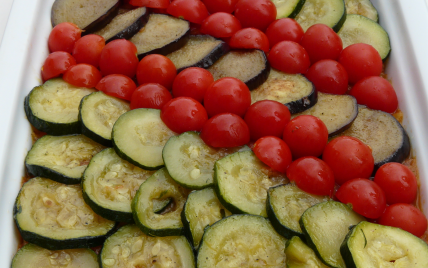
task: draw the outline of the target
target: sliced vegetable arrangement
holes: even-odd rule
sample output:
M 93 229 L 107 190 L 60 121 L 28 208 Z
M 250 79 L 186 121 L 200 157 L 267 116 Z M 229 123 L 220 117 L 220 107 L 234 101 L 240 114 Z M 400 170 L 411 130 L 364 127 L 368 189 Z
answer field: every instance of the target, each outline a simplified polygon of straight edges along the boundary
M 394 115 L 398 108 L 397 96 L 390 82 L 382 77 L 383 63 L 391 51 L 388 34 L 377 22 L 378 13 L 369 0 L 201 0 L 176 0 L 84 1 L 56 0 L 52 8 L 52 30 L 48 44 L 50 53 L 42 68 L 43 84 L 33 89 L 25 99 L 25 113 L 34 128 L 43 132 L 28 153 L 25 164 L 33 178 L 24 184 L 16 200 L 14 215 L 17 227 L 27 244 L 17 252 L 11 268 L 27 267 L 23 260 L 36 257 L 41 265 L 55 265 L 115 267 L 365 267 L 426 267 L 428 263 L 428 245 L 420 238 L 427 230 L 427 218 L 414 205 L 418 190 L 417 177 L 402 162 L 409 157 L 411 148 L 408 135 Z M 96 265 L 94 252 L 84 248 L 102 246 Z

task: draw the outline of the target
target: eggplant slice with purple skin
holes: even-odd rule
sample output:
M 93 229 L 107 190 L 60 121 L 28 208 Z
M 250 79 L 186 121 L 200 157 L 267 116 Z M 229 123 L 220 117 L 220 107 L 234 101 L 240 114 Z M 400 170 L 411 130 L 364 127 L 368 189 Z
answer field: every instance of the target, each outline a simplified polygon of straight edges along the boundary
M 110 22 L 118 13 L 120 4 L 120 0 L 90 0 L 92 1 L 84 0 L 56 0 L 52 6 L 51 13 L 51 22 L 53 27 L 63 22 L 70 22 L 75 24 L 82 30 L 82 35 L 92 33 L 102 28 Z

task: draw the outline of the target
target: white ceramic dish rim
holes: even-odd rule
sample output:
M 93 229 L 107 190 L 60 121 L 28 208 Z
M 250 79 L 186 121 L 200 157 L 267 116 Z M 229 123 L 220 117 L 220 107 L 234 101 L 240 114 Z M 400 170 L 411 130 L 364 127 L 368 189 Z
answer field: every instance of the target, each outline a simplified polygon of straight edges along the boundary
M 17 231 L 13 221 L 12 213 L 14 200 L 21 186 L 21 181 L 24 174 L 24 158 L 31 145 L 30 127 L 24 113 L 23 104 L 24 98 L 33 87 L 41 83 L 40 74 L 40 68 L 48 53 L 46 43 L 51 28 L 50 21 L 50 10 L 53 0 L 14 0 L 12 8 L 0 48 L 0 91 L 3 95 L 0 99 L 0 107 L 2 114 L 0 121 L 2 128 L 0 134 L 0 267 L 10 267 L 11 260 L 17 249 Z M 412 154 L 417 158 L 421 183 L 421 193 L 424 212 L 428 214 L 428 159 L 428 124 L 426 124 L 426 115 L 428 115 L 428 49 L 428 36 L 424 34 L 428 26 L 428 9 L 424 0 L 414 0 L 410 3 L 406 0 L 371 0 L 380 13 L 380 23 L 389 32 L 392 46 L 392 53 L 389 60 L 386 71 L 393 83 L 400 101 L 399 105 L 404 114 L 403 125 L 408 132 L 412 142 L 413 150 Z

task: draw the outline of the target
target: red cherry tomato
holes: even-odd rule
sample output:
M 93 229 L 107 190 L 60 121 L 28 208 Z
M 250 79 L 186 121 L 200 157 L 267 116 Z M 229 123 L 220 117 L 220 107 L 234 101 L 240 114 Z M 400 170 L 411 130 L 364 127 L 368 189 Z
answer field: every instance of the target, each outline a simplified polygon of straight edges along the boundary
M 172 61 L 166 57 L 162 55 L 154 54 L 146 56 L 139 62 L 137 69 L 137 80 L 140 85 L 147 83 L 157 83 L 162 85 L 168 89 L 171 89 L 174 80 L 177 74 L 176 68 Z
M 172 99 L 171 93 L 163 86 L 159 84 L 153 83 L 148 83 L 140 86 L 133 92 L 131 99 L 130 105 L 130 109 L 144 108 L 161 109 L 168 102 Z
M 347 181 L 356 178 L 369 178 L 371 175 L 374 168 L 374 160 L 370 148 L 357 138 L 346 136 L 341 136 L 330 141 L 325 148 L 323 154 L 322 158 L 333 170 L 335 177 L 336 183 L 340 185 L 344 184 Z
M 218 80 L 211 84 L 211 85 L 206 91 L 204 98 L 204 104 L 208 114 L 211 117 L 218 114 L 223 113 L 233 113 L 241 117 L 243 117 L 251 104 L 251 95 L 249 90 L 245 83 L 238 79 L 230 77 L 226 77 Z
M 269 40 L 270 47 L 272 47 L 276 44 L 282 41 L 292 41 L 298 43 L 300 42 L 304 34 L 303 30 L 299 23 L 297 23 L 294 19 L 288 18 L 282 18 L 271 23 L 266 31 L 266 35 Z
M 239 21 L 240 21 L 243 28 L 247 28 L 251 27 L 256 28 L 263 31 L 276 19 L 277 11 L 275 6 L 272 1 L 268 0 L 239 0 L 235 6 L 235 10 L 234 14 Z
M 241 25 L 238 19 L 228 13 L 221 12 L 210 15 L 203 21 L 200 29 L 201 33 L 206 34 L 219 38 L 230 37 L 236 32 L 241 29 Z
M 74 58 L 69 53 L 60 51 L 59 51 L 49 54 L 44 63 L 41 70 L 41 73 L 43 81 L 45 81 L 55 77 L 57 77 L 64 73 L 70 67 L 76 64 L 76 62 Z
M 232 147 L 241 146 L 247 144 L 250 140 L 250 136 L 249 132 L 248 127 L 245 122 L 242 118 L 235 114 L 227 113 L 219 114 L 211 118 L 206 122 L 201 131 L 200 136 L 205 143 L 210 146 L 215 147 Z
M 306 51 L 302 46 L 297 43 L 290 41 L 282 41 L 273 46 L 268 56 L 268 60 L 272 67 L 286 73 L 294 74 L 299 73 L 306 73 L 310 65 L 309 57 Z
M 290 151 L 286 143 L 282 140 L 276 137 L 272 136 L 267 136 L 257 140 L 254 146 L 253 150 L 256 156 L 264 163 L 273 169 L 280 172 L 285 173 L 288 167 L 292 161 L 292 156 Z
M 382 71 L 382 60 L 377 50 L 370 45 L 362 43 L 359 43 L 348 46 L 340 53 L 339 59 L 339 63 L 341 63 L 346 70 L 348 74 L 349 82 L 353 84 L 366 77 L 373 76 L 379 76 Z
M 231 48 L 244 49 L 258 49 L 262 50 L 266 53 L 270 52 L 269 51 L 269 41 L 266 35 L 261 31 L 255 28 L 245 28 L 236 32 L 230 39 L 229 44 Z
M 250 106 L 245 115 L 244 119 L 248 126 L 250 131 L 251 140 L 255 141 L 265 136 L 271 136 L 282 137 L 285 126 L 290 120 L 291 115 L 287 107 L 281 103 L 276 101 L 268 100 L 263 100 L 255 103 Z
M 75 45 L 76 41 L 80 39 L 81 35 L 81 29 L 79 29 L 77 25 L 69 22 L 64 22 L 55 26 L 52 30 L 49 36 L 48 41 L 49 52 L 62 51 L 72 54 L 74 45 Z
M 130 101 L 132 95 L 136 88 L 136 84 L 132 79 L 127 76 L 119 74 L 114 74 L 103 77 L 96 86 L 96 89 L 102 91 L 106 94 L 115 97 L 123 99 Z
M 130 4 L 134 6 L 147 7 L 154 8 L 165 9 L 169 6 L 170 2 L 170 0 L 130 0 L 129 3 Z
M 235 10 L 235 6 L 238 1 L 239 0 L 202 0 L 209 12 L 209 13 L 213 14 L 217 12 L 222 12 L 231 13 Z
M 73 51 L 73 56 L 76 60 L 77 63 L 85 63 L 90 64 L 98 68 L 102 50 L 105 46 L 105 41 L 103 37 L 98 35 L 93 34 L 89 34 L 84 36 L 78 40 L 75 44 Z
M 320 60 L 324 59 L 328 59 L 337 60 L 342 50 L 343 46 L 341 38 L 334 32 L 331 28 L 324 24 L 315 24 L 307 29 L 300 43 L 306 50 L 308 52 L 311 62 L 314 63 Z
M 425 232 L 427 228 L 427 220 L 424 214 L 418 209 L 412 205 L 408 204 L 403 204 L 399 203 L 387 207 L 385 211 L 378 221 L 380 224 L 390 226 L 397 227 L 409 232 L 418 237 L 421 237 Z
M 212 74 L 207 70 L 202 68 L 196 67 L 187 68 L 179 73 L 174 80 L 172 87 L 172 92 L 175 97 L 185 96 L 186 97 L 190 97 L 202 103 L 205 94 L 207 89 L 214 81 Z
M 286 124 L 283 134 L 283 138 L 291 150 L 292 154 L 295 159 L 306 156 L 312 156 L 317 157 L 321 155 L 328 141 L 328 132 L 327 128 L 323 122 L 316 117 L 309 115 L 301 115 L 296 117 Z
M 204 3 L 199 0 L 175 0 L 168 6 L 167 11 L 170 15 L 187 20 L 194 23 L 201 24 L 203 20 L 209 16 L 208 11 Z
M 386 196 L 386 200 L 388 204 L 403 203 L 413 203 L 417 196 L 417 188 L 418 188 L 416 176 L 413 173 L 409 168 L 399 163 L 388 163 L 381 166 L 377 171 L 374 178 L 374 182 L 378 184 L 384 191 Z
M 371 219 L 375 219 L 380 217 L 384 211 L 386 207 L 386 201 L 385 194 L 381 188 L 374 182 L 364 178 L 356 178 L 346 182 L 340 187 L 336 193 L 336 197 L 343 203 L 347 204 L 351 204 L 354 211 L 363 216 Z
M 120 39 L 109 42 L 102 51 L 99 63 L 101 72 L 105 76 L 111 74 L 122 74 L 132 78 L 135 76 L 136 71 L 138 63 L 137 53 L 137 49 L 135 45 L 131 42 L 127 40 L 123 39 Z
M 93 66 L 88 64 L 78 64 L 71 67 L 65 72 L 63 76 L 63 80 L 72 85 L 79 87 L 84 87 L 91 88 L 95 87 L 100 80 L 101 80 L 102 76 L 99 70 Z
M 350 94 L 354 96 L 359 104 L 365 105 L 370 108 L 383 111 L 389 113 L 393 113 L 398 107 L 398 101 L 396 93 L 389 81 L 379 76 L 372 76 L 361 79 L 351 88 Z
M 333 173 L 329 166 L 323 161 L 315 157 L 308 156 L 306 157 L 302 157 L 291 163 L 286 172 L 287 177 L 292 181 L 294 181 L 299 188 L 311 194 L 320 195 L 327 195 L 332 196 L 335 184 L 334 177 Z
M 314 85 L 317 90 L 324 93 L 337 94 L 341 95 L 346 93 L 348 89 L 348 77 L 347 73 L 345 69 L 341 64 L 336 61 L 328 59 L 318 61 L 311 66 L 305 75 Z

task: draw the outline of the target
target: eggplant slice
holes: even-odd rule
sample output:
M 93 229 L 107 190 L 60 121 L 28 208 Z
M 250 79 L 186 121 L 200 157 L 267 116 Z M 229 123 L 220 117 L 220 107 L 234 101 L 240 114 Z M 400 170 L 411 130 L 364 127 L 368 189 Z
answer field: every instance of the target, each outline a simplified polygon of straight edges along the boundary
M 358 114 L 358 107 L 356 99 L 350 95 L 341 95 L 327 94 L 318 92 L 318 100 L 316 104 L 312 107 L 302 113 L 296 114 L 293 117 L 300 115 L 311 115 L 317 117 L 323 121 L 327 128 L 330 137 L 336 135 L 350 127 L 352 123 L 356 118 Z
M 139 59 L 140 59 L 149 54 L 159 54 L 166 55 L 184 46 L 187 40 L 185 37 L 190 33 L 190 23 L 187 21 L 163 14 L 150 14 L 148 21 L 145 26 L 138 31 L 130 40 L 132 42 L 136 45 Z
M 208 35 L 193 35 L 189 36 L 186 44 L 181 48 L 166 56 L 176 65 L 177 73 L 189 67 L 194 67 L 207 68 L 214 64 L 219 58 L 229 51 L 229 46 L 224 41 L 220 40 Z
M 270 70 L 270 66 L 264 52 L 260 50 L 233 50 L 223 56 L 214 64 L 208 69 L 216 80 L 226 77 L 233 77 L 239 79 L 245 83 L 251 91 L 265 82 L 268 78 Z
M 82 34 L 86 34 L 94 32 L 102 28 L 110 22 L 117 14 L 119 10 L 120 2 L 119 0 L 90 0 L 92 1 L 84 0 L 56 0 L 52 6 L 51 13 L 51 22 L 53 27 L 63 22 L 71 22 L 77 25 L 79 28 L 83 30 Z
M 300 74 L 287 74 L 274 69 L 272 69 L 269 74 L 268 79 L 259 87 L 251 92 L 252 103 L 263 100 L 273 100 L 285 104 L 288 108 L 291 114 L 302 112 L 314 106 L 317 102 L 317 92 L 312 83 L 304 76 Z

